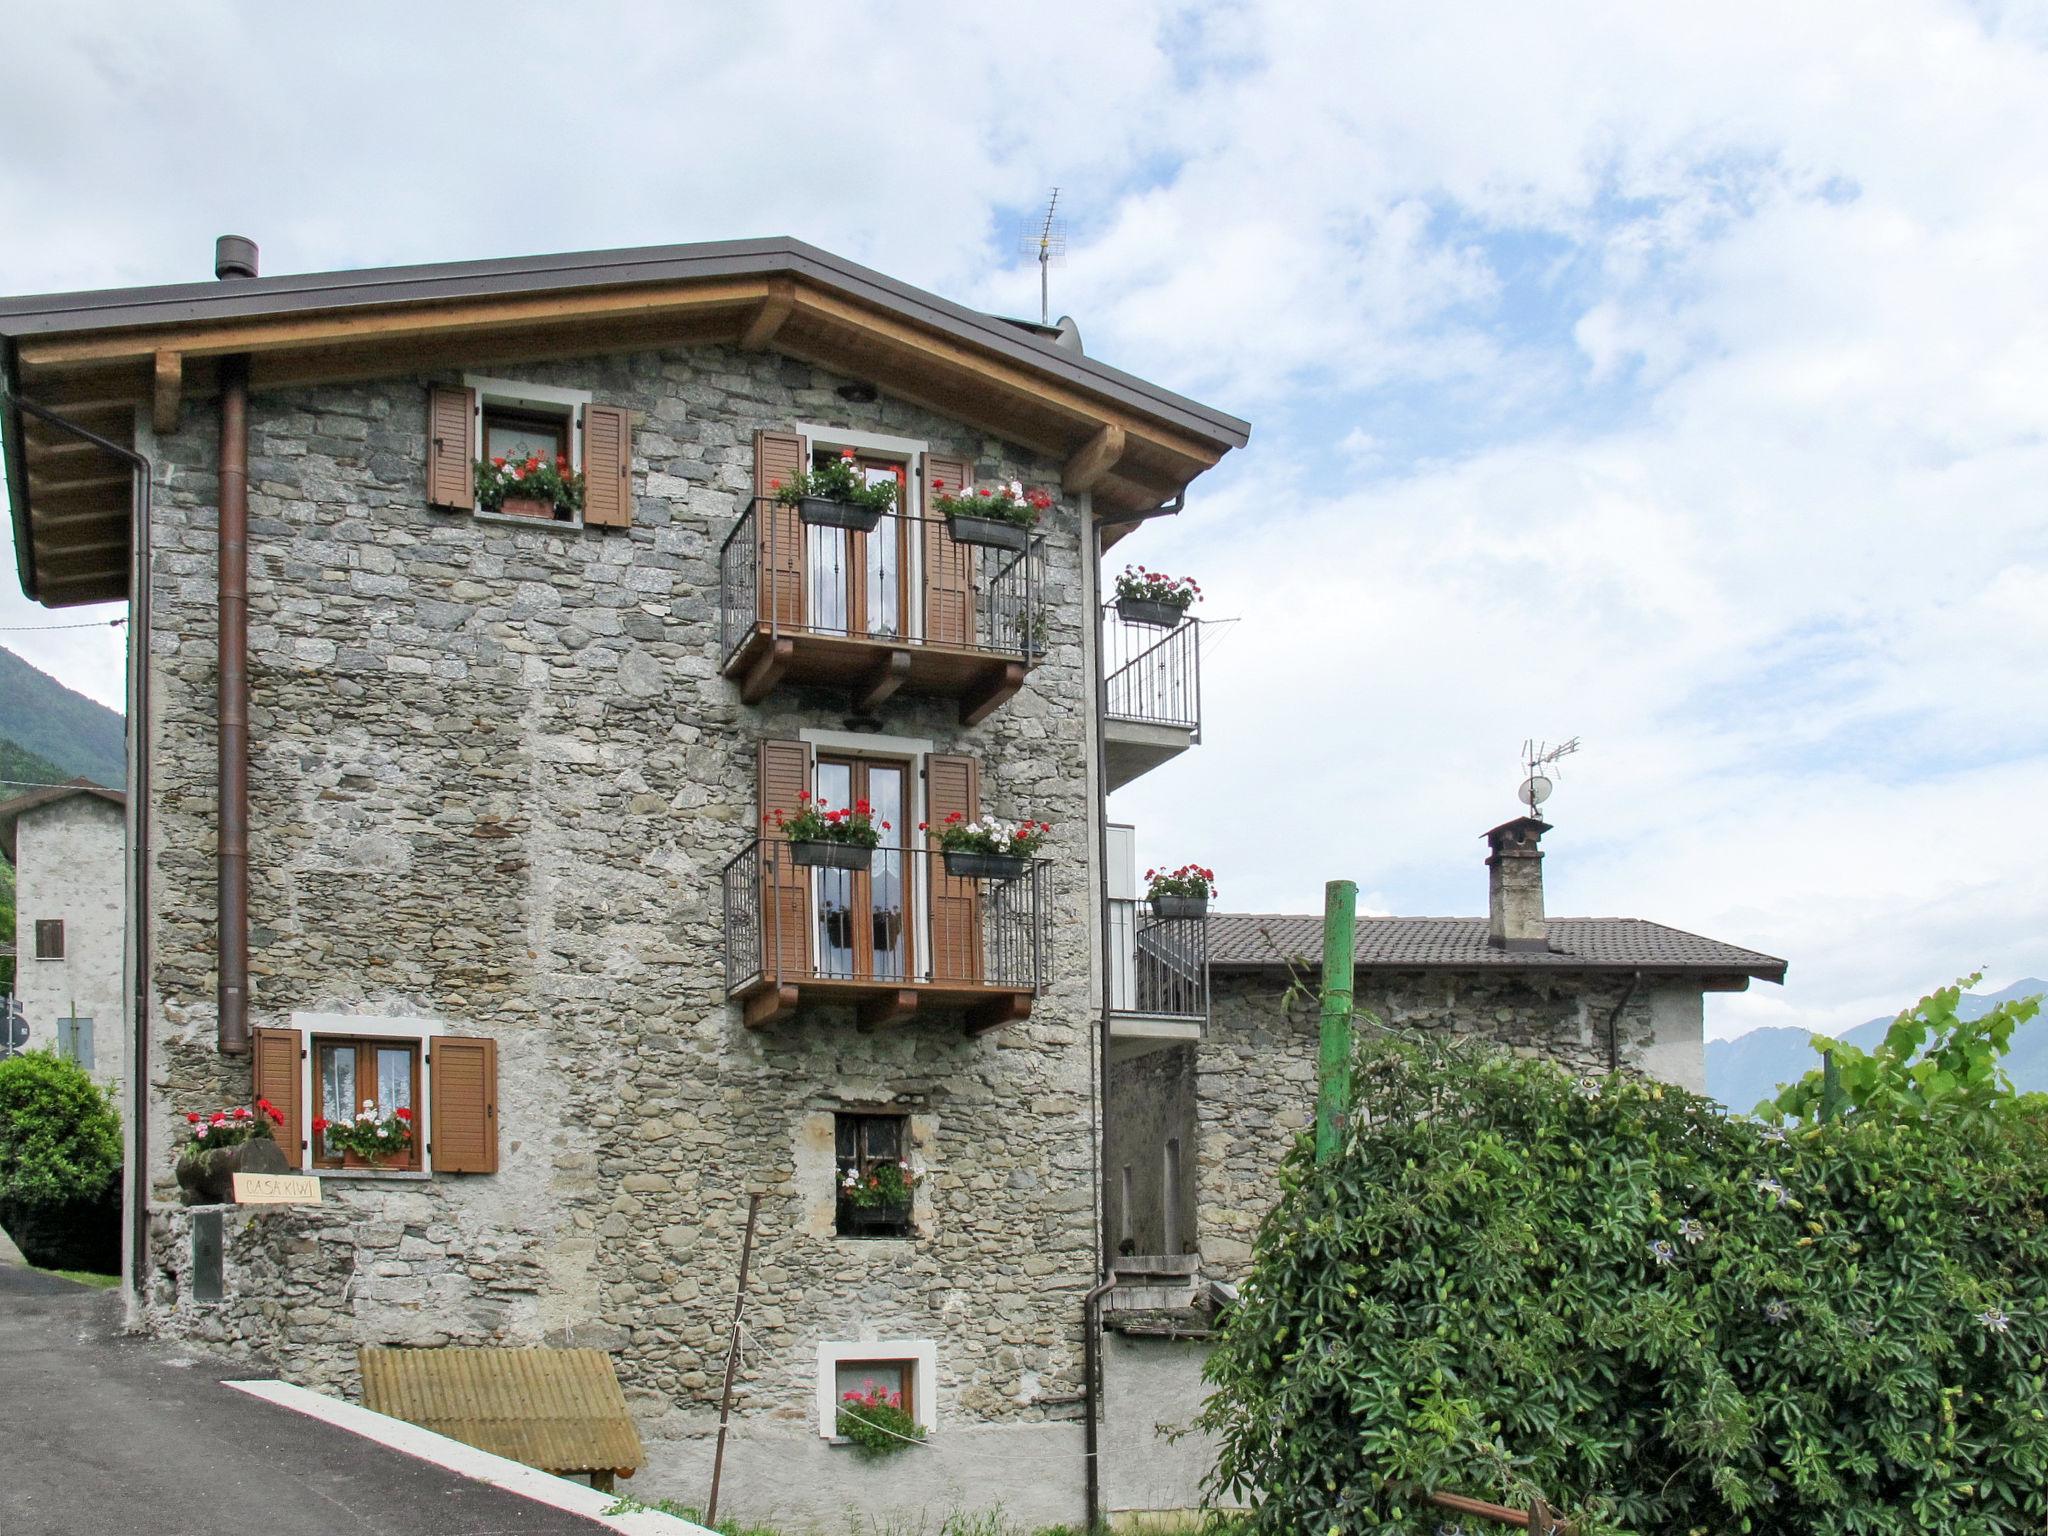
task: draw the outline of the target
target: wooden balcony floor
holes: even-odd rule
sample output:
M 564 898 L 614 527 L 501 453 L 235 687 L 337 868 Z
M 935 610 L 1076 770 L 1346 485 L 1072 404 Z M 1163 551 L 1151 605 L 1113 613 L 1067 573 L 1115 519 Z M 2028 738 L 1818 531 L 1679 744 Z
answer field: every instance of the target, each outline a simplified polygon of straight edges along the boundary
M 725 675 L 740 681 L 744 703 L 757 703 L 782 684 L 845 687 L 857 713 L 868 714 L 899 690 L 959 700 L 962 724 L 977 725 L 1022 688 L 1028 668 L 1020 657 L 969 648 L 908 643 L 890 639 L 784 631 L 773 633 L 759 625 L 725 667 Z
M 778 982 L 771 978 L 758 978 L 732 995 L 742 1001 L 744 1021 L 749 1028 L 760 1028 L 787 1018 L 803 1007 L 838 1006 L 855 1008 L 862 1028 L 874 1028 L 906 1022 L 925 1012 L 961 1009 L 968 1034 L 978 1034 L 1029 1018 L 1036 995 L 1031 988 L 982 983 L 859 978 L 803 978 Z

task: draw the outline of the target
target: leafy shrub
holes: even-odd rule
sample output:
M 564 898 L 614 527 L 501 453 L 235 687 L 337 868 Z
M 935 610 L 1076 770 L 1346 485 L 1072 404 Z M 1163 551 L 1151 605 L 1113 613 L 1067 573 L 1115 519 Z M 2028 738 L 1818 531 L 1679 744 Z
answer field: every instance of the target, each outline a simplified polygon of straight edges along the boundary
M 2002 1064 L 2016 1029 L 2039 1013 L 2040 997 L 2004 1001 L 1973 1021 L 1959 1016 L 1961 994 L 1981 981 L 1981 971 L 1929 995 L 1898 1015 L 1875 1050 L 1869 1053 L 1824 1036 L 1814 1036 L 1813 1048 L 1832 1060 L 1832 1086 L 1825 1066 L 1780 1089 L 1776 1098 L 1757 1106 L 1757 1115 L 1775 1122 L 1812 1123 L 1841 1114 L 1868 1112 L 1899 1119 L 1926 1116 L 1989 1116 L 2004 1112 L 2019 1095 Z
M 1252 1528 L 1271 1533 L 1430 1532 L 1443 1517 L 1414 1498 L 1414 1489 L 1460 1492 L 1525 1508 L 1538 1492 L 1593 1533 L 2038 1533 L 2048 1512 L 2048 1218 L 2048 1115 L 2024 1100 L 1997 1114 L 1895 1118 L 1871 1114 L 1787 1130 L 1722 1115 L 1709 1100 L 1625 1077 L 1576 1082 L 1554 1065 L 1439 1043 L 1377 1040 L 1359 1052 L 1350 1130 L 1336 1160 L 1317 1170 L 1305 1138 L 1287 1161 L 1243 1291 L 1208 1367 L 1217 1391 L 1201 1421 L 1222 1440 L 1215 1491 L 1262 1501 Z
M 864 1458 L 872 1459 L 895 1454 L 925 1439 L 925 1428 L 903 1407 L 900 1393 L 869 1383 L 863 1391 L 844 1393 L 837 1412 L 836 1433 L 852 1443 L 856 1451 Z
M 52 1203 L 100 1198 L 114 1180 L 122 1161 L 120 1115 L 111 1092 L 98 1085 L 80 1065 L 46 1051 L 32 1051 L 0 1061 L 0 1200 L 21 1203 Z

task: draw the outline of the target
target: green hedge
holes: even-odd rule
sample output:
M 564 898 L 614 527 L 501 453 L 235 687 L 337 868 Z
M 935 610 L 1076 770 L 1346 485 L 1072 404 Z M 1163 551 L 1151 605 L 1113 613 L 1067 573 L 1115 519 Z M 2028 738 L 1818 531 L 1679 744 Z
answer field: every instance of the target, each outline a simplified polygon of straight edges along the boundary
M 1246 1284 L 1208 1369 L 1217 1390 L 1204 1422 L 1223 1439 L 1217 1490 L 1262 1501 L 1255 1529 L 1275 1533 L 1435 1532 L 1447 1519 L 1412 1497 L 1418 1487 L 1498 1499 L 1522 1507 L 1538 1491 L 1594 1533 L 2039 1533 L 2048 1512 L 2048 1224 L 2048 1116 L 2024 1103 L 2007 1114 L 1896 1122 L 1869 1116 L 1788 1131 L 1724 1115 L 1707 1099 L 1625 1078 L 1577 1082 L 1550 1064 L 1420 1042 L 1377 1040 L 1359 1055 L 1352 1130 L 1337 1162 L 1318 1173 L 1304 1138 L 1287 1163 Z
M 121 1124 L 112 1095 L 75 1063 L 47 1051 L 32 1051 L 0 1061 L 0 1221 L 32 1264 L 112 1272 L 119 1260 L 121 1199 L 118 1179 L 122 1154 Z

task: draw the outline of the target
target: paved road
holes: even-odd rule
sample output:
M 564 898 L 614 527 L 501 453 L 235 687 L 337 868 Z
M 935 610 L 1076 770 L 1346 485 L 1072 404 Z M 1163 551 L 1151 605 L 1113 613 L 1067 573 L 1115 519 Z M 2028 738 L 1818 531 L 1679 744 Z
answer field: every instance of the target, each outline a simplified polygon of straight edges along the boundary
M 0 1532 L 10 1536 L 216 1536 L 236 1532 L 290 1536 L 592 1536 L 606 1527 L 479 1483 L 222 1386 L 219 1381 L 267 1373 L 118 1334 L 119 1293 L 95 1292 L 38 1272 L 0 1263 Z

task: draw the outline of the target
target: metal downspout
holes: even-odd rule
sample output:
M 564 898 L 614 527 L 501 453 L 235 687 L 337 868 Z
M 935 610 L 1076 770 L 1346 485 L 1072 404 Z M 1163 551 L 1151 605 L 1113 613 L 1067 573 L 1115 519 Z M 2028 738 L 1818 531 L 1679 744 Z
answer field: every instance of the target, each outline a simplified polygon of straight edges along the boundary
M 150 704 L 149 671 L 152 462 L 148 457 L 74 423 L 46 407 L 16 395 L 13 406 L 126 462 L 131 470 L 134 546 L 129 595 L 129 779 L 127 790 L 130 818 L 129 923 L 135 939 L 128 960 L 132 998 L 128 1117 L 131 1139 L 124 1179 L 127 1185 L 130 1285 L 139 1297 L 147 1270 L 148 1111 L 150 958 Z
M 244 1055 L 250 1051 L 248 980 L 249 905 L 248 838 L 248 483 L 247 356 L 220 359 L 217 630 L 218 843 L 217 914 L 217 1049 L 224 1055 Z M 255 242 L 231 234 L 216 241 L 215 273 L 222 282 L 254 278 L 258 270 Z
M 1621 1057 L 1618 1033 L 1619 1020 L 1641 985 L 1644 973 L 1637 971 L 1632 973 L 1629 984 L 1610 1016 L 1608 1022 L 1608 1046 L 1609 1072 L 1620 1070 Z
M 1101 1008 L 1094 1050 L 1096 1071 L 1091 1157 L 1096 1184 L 1094 1250 L 1098 1282 L 1084 1297 L 1084 1374 L 1086 1378 L 1085 1462 L 1087 1531 L 1102 1530 L 1099 1443 L 1102 1379 L 1098 1304 L 1112 1284 L 1107 1265 L 1109 1196 L 1106 1145 L 1107 1094 L 1112 1032 L 1111 950 L 1113 939 L 1108 890 L 1107 750 L 1105 725 L 1108 693 L 1104 629 L 1106 621 L 1100 599 L 1101 578 L 1100 523 L 1090 520 L 1087 548 L 1088 610 L 1097 617 L 1093 673 L 1096 776 L 1095 782 Z

